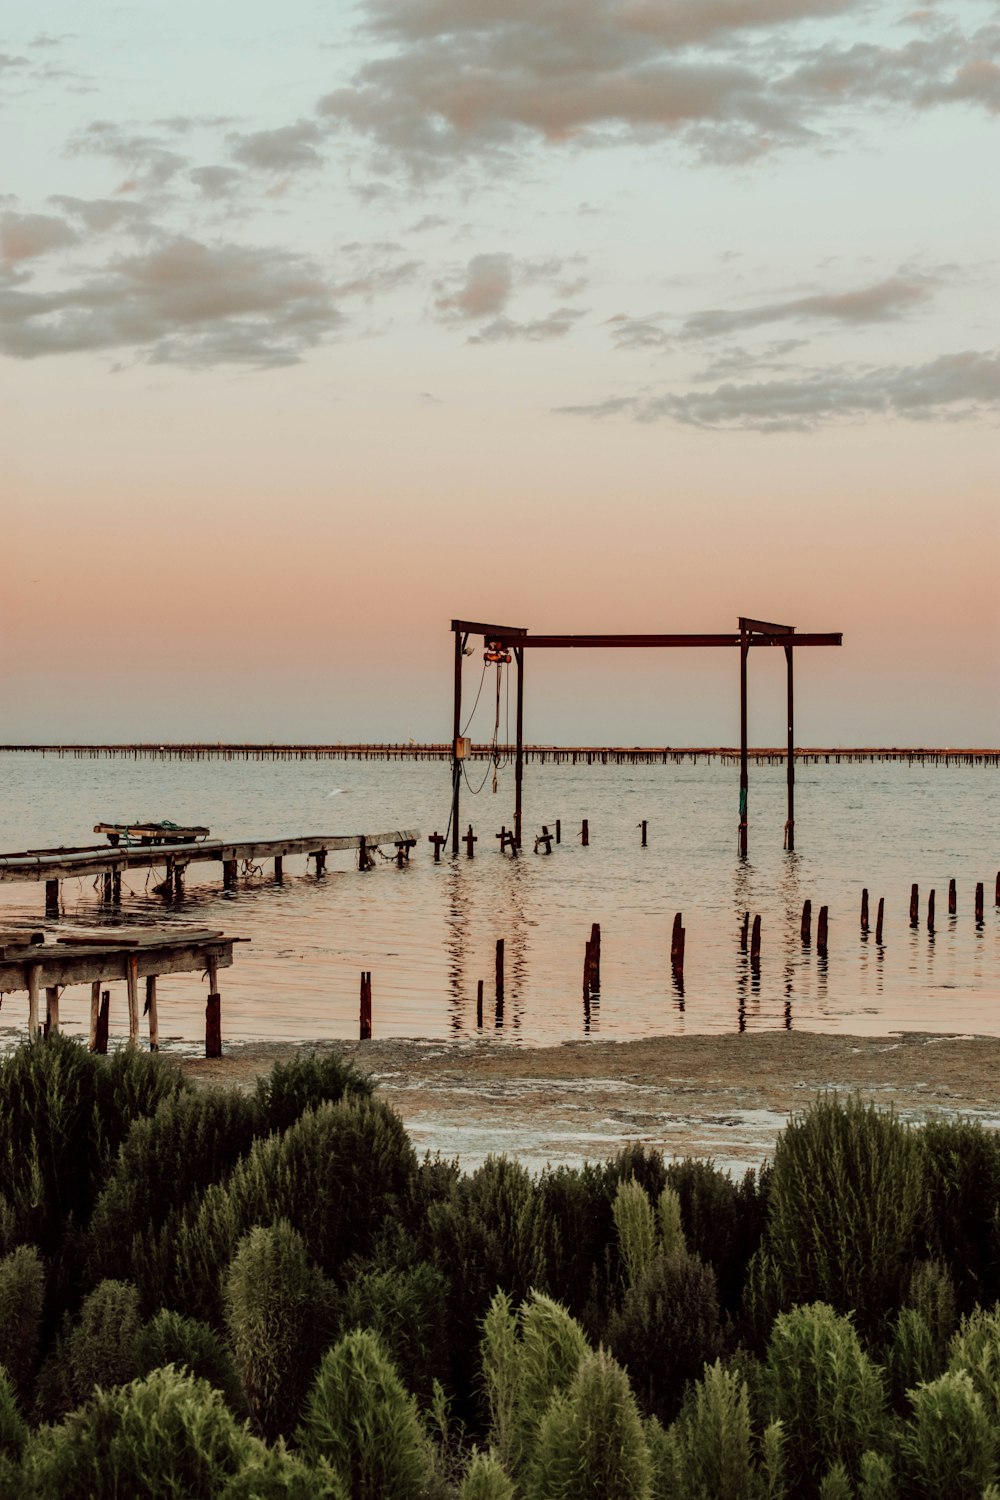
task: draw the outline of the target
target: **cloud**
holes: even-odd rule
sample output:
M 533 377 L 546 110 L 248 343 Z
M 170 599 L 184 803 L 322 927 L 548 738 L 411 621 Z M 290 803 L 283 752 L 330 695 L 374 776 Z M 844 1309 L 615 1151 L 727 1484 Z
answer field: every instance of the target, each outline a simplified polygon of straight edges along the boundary
M 682 325 L 681 336 L 686 339 L 706 339 L 786 320 L 816 320 L 856 326 L 881 323 L 898 319 L 915 306 L 927 300 L 931 296 L 932 280 L 928 276 L 901 275 L 845 292 L 816 294 L 764 304 L 741 310 L 708 309 L 689 316 Z
M 320 130 L 314 121 L 300 120 L 296 124 L 244 134 L 234 131 L 227 138 L 233 158 L 244 165 L 260 171 L 282 173 L 319 167 L 324 160 L 316 145 L 324 139 Z
M 85 127 L 70 140 L 67 150 L 69 155 L 94 155 L 105 156 L 121 164 L 130 174 L 119 187 L 118 192 L 132 192 L 142 188 L 162 189 L 175 175 L 189 164 L 188 159 L 165 147 L 156 138 L 136 133 L 129 133 L 111 121 L 97 120 Z
M 466 341 L 471 344 L 482 344 L 516 340 L 539 342 L 563 337 L 570 331 L 577 320 L 584 315 L 584 310 L 565 307 L 557 309 L 546 318 L 517 322 L 503 316 L 484 326 Z
M 650 318 L 634 318 L 621 314 L 610 319 L 612 344 L 615 350 L 630 350 L 663 348 L 671 344 L 671 339 L 655 320 Z
M 917 109 L 955 102 L 1000 109 L 1000 38 L 997 27 L 984 27 L 968 36 L 956 26 L 942 26 L 899 47 L 859 41 L 849 46 L 819 40 L 818 26 L 867 9 L 859 0 L 496 0 L 367 0 L 366 26 L 384 55 L 369 57 L 349 84 L 329 92 L 317 104 L 321 116 L 335 126 L 352 129 L 417 174 L 438 171 L 460 159 L 501 154 L 526 141 L 598 143 L 675 137 L 703 156 L 740 162 L 782 145 L 814 141 L 827 119 L 850 105 Z
M 872 367 L 857 371 L 848 366 L 765 382 L 721 384 L 712 390 L 612 398 L 597 404 L 557 408 L 561 413 L 599 417 L 626 414 L 643 423 L 664 420 L 707 429 L 745 429 L 761 431 L 805 431 L 826 423 L 875 417 L 893 417 L 911 420 L 968 420 L 1000 411 L 1000 353 L 967 351 L 939 357 L 921 365 Z
M 0 215 L 0 258 L 9 263 L 34 258 L 76 243 L 78 238 L 76 232 L 62 219 L 55 216 L 39 214 L 24 214 L 8 211 Z
M 97 233 L 121 230 L 135 233 L 149 226 L 147 212 L 143 206 L 128 199 L 83 199 L 66 195 L 54 195 L 50 201 L 70 216 L 79 219 L 87 229 Z
M 514 275 L 514 258 L 508 253 L 478 254 L 470 259 L 461 284 L 450 293 L 438 297 L 435 302 L 438 314 L 448 319 L 473 320 L 501 313 L 506 306 L 512 292 Z
M 212 200 L 228 197 L 242 180 L 244 174 L 237 168 L 211 164 L 191 169 L 187 175 L 205 197 Z
M 282 250 L 226 244 L 207 245 L 183 236 L 164 240 L 146 253 L 115 257 L 101 273 L 75 285 L 41 293 L 20 289 L 0 290 L 0 352 L 16 358 L 128 348 L 151 363 L 171 363 L 196 368 L 227 364 L 262 367 L 292 364 L 342 322 L 321 272 L 313 263 Z

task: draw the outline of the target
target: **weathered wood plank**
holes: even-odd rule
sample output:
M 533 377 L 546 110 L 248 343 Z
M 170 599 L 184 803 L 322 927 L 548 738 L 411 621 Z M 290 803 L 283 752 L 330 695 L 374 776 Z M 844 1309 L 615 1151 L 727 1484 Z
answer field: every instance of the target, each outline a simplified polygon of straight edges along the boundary
M 240 939 L 226 938 L 207 943 L 150 946 L 143 949 L 114 948 L 110 950 L 82 949 L 75 953 L 59 945 L 49 945 L 33 948 L 31 961 L 0 958 L 0 991 L 11 992 L 29 988 L 31 973 L 35 974 L 36 1007 L 38 990 L 43 987 L 113 981 L 127 979 L 130 952 L 134 955 L 137 965 L 136 977 L 171 974 L 206 969 L 211 956 L 219 969 L 233 964 L 233 944 Z

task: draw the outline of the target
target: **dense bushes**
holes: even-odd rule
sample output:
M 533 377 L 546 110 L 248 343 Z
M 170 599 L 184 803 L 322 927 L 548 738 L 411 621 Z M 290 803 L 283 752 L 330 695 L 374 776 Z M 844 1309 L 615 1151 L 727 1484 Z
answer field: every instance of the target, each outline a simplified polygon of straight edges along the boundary
M 163 1061 L 128 1052 L 100 1060 L 58 1036 L 0 1061 L 0 1497 L 220 1496 L 222 1500 L 564 1500 L 920 1500 L 934 1496 L 998 1500 L 1000 1412 L 1000 1153 L 995 1135 L 978 1125 L 937 1121 L 919 1130 L 855 1101 L 825 1097 L 787 1126 L 771 1166 L 736 1183 L 708 1162 L 675 1162 L 635 1146 L 605 1164 L 547 1170 L 534 1180 L 518 1163 L 493 1157 L 467 1176 L 442 1160 L 418 1162 L 401 1123 L 354 1070 L 329 1054 L 279 1067 L 250 1094 L 191 1088 Z

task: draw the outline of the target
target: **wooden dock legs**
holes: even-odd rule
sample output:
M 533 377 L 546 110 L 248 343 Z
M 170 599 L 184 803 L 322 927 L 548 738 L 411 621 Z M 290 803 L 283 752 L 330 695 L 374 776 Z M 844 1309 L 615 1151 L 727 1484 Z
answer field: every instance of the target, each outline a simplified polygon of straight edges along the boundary
M 206 1025 L 205 1052 L 206 1058 L 218 1058 L 222 1056 L 221 1013 L 221 996 L 216 992 L 210 992 L 207 998 L 206 1009 Z
M 41 969 L 40 965 L 31 965 L 28 974 L 28 995 L 29 999 L 28 1018 L 28 1031 L 29 1039 L 33 1040 L 37 1037 L 39 1028 L 39 1011 L 40 979 Z
M 148 1015 L 149 1044 L 151 1053 L 159 1050 L 158 1037 L 157 976 L 153 975 L 147 975 L 145 983 L 145 998 L 144 1013 Z
M 234 858 L 233 860 L 227 860 L 223 862 L 223 889 L 231 889 L 236 885 L 237 871 L 237 862 Z
M 137 1047 L 139 1038 L 138 976 L 138 958 L 134 955 L 130 955 L 127 960 L 126 973 L 129 1031 L 128 1044 L 130 1048 Z
M 98 1055 L 106 1055 L 108 1050 L 110 995 L 110 990 L 102 990 L 100 998 L 100 1005 L 95 1028 L 94 1042 L 92 1050 Z
M 361 977 L 360 992 L 359 1039 L 363 1041 L 371 1039 L 372 1031 L 372 1004 L 371 971 L 362 971 Z
M 58 879 L 45 881 L 45 912 L 46 918 L 55 919 L 59 918 L 59 901 L 60 883 Z
M 89 1037 L 88 1045 L 91 1052 L 96 1051 L 96 1045 L 100 999 L 100 980 L 93 982 L 91 986 L 90 1016 Z
M 46 1012 L 45 1033 L 47 1035 L 59 1032 L 59 996 L 60 992 L 58 986 L 46 987 Z
M 283 882 L 283 856 L 274 856 L 274 880 L 277 885 Z

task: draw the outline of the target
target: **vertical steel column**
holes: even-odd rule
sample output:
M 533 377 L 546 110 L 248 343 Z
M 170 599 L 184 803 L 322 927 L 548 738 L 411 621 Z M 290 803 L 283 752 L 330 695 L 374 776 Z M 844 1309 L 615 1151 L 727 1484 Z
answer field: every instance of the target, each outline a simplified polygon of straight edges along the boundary
M 522 843 L 522 789 L 523 765 L 523 647 L 514 647 L 513 652 L 517 670 L 516 699 L 516 744 L 515 767 L 515 841 L 519 850 Z
M 461 732 L 461 714 L 463 639 L 462 632 L 455 628 L 454 673 L 454 699 L 452 773 L 451 852 L 457 856 L 459 843 L 459 815 L 461 768 L 457 753 L 457 742 Z
M 793 648 L 790 644 L 784 646 L 787 674 L 787 814 L 785 847 L 793 852 L 795 847 L 794 832 L 795 765 L 794 760 L 794 694 L 793 671 Z
M 747 700 L 747 666 L 749 646 L 748 632 L 741 625 L 740 640 L 740 721 L 741 745 L 740 770 L 740 794 L 739 855 L 743 858 L 747 857 L 748 847 L 748 723 Z

